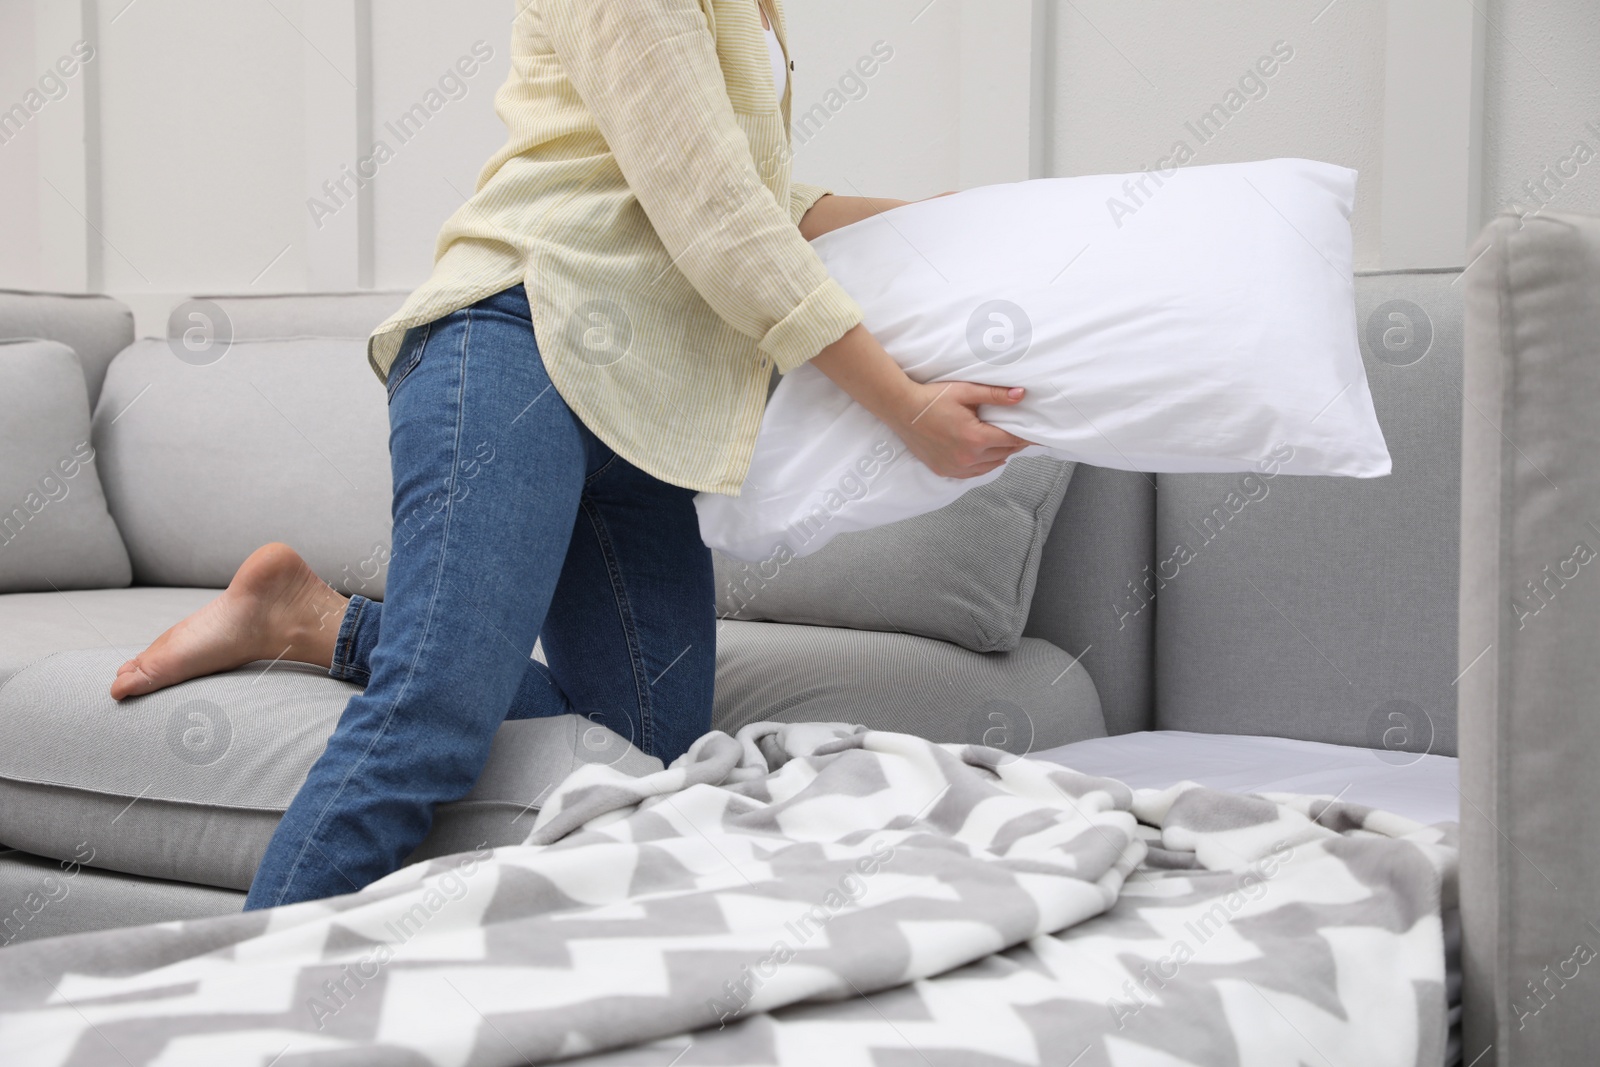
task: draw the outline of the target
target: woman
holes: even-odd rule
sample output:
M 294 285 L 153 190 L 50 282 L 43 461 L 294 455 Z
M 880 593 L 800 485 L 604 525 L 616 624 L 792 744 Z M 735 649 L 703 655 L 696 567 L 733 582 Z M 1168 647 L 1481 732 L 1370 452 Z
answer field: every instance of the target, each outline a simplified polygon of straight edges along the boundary
M 433 275 L 369 341 L 369 360 L 389 392 L 394 532 L 384 603 L 338 595 L 286 545 L 265 545 L 246 560 L 226 592 L 120 668 L 111 691 L 119 699 L 259 659 L 298 659 L 362 683 L 270 842 L 245 904 L 247 910 L 352 892 L 398 868 L 429 831 L 434 808 L 470 791 L 505 718 L 584 713 L 668 762 L 710 727 L 715 659 L 713 571 L 691 501 L 696 491 L 737 493 L 748 465 L 770 378 L 809 361 L 895 430 L 919 459 L 949 477 L 985 474 L 1027 443 L 977 419 L 978 405 L 1015 403 L 1022 391 L 961 383 L 926 386 L 911 382 L 861 324 L 861 309 L 828 275 L 806 240 L 903 202 L 837 196 L 790 181 L 788 65 L 779 0 L 527 0 L 513 23 L 513 72 L 495 98 L 510 139 L 483 170 L 474 196 L 444 225 Z M 528 658 L 540 637 L 549 669 Z

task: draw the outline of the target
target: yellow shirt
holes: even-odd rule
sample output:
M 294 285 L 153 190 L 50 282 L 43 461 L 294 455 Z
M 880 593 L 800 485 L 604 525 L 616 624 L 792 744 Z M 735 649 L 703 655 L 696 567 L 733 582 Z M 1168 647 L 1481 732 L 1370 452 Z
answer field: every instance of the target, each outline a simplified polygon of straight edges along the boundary
M 667 482 L 696 490 L 736 494 L 746 474 L 774 366 L 782 374 L 805 362 L 862 320 L 861 307 L 832 280 L 796 224 L 825 189 L 791 183 L 790 90 L 778 101 L 757 0 L 516 0 L 511 74 L 495 95 L 495 109 L 510 131 L 507 144 L 484 166 L 473 196 L 447 220 L 438 238 L 433 274 L 368 341 L 369 363 L 385 380 L 405 329 L 443 316 L 521 281 L 528 295 L 537 344 L 557 392 L 598 438 L 635 466 Z M 788 54 L 781 0 L 767 0 L 769 18 Z

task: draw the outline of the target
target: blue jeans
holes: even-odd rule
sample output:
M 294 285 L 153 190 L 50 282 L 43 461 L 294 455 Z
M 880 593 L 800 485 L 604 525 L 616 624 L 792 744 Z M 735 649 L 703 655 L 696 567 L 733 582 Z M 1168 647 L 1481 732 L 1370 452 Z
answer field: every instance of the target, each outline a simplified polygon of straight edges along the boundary
M 332 674 L 365 685 L 348 703 L 327 745 L 274 833 L 246 900 L 247 910 L 353 892 L 398 868 L 429 832 L 435 806 L 466 796 L 479 776 L 498 728 L 505 719 L 577 713 L 609 727 L 651 754 L 670 762 L 710 727 L 715 661 L 715 610 L 711 555 L 700 538 L 692 491 L 662 482 L 617 456 L 574 416 L 550 382 L 536 346 L 525 292 L 520 284 L 405 334 L 388 379 L 394 535 L 383 603 L 353 596 L 340 625 Z M 550 667 L 529 658 L 538 638 Z

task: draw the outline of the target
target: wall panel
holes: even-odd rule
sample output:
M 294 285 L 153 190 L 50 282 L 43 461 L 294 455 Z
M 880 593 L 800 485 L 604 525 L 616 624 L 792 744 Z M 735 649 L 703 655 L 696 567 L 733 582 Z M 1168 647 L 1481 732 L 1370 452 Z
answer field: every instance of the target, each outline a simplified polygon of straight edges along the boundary
M 435 240 L 440 226 L 473 191 L 482 166 L 505 142 L 505 128 L 493 111 L 493 95 L 508 75 L 512 4 L 506 0 L 457 0 L 445 6 L 429 0 L 376 0 L 373 11 L 373 135 L 393 156 L 377 168 L 373 189 L 373 284 L 379 288 L 407 289 L 423 282 L 432 266 Z
M 1497 0 L 1488 7 L 1491 24 L 1486 33 L 1484 218 L 1506 209 L 1521 213 L 1539 212 L 1547 204 L 1552 210 L 1600 213 L 1600 5 L 1593 0 Z
M 1439 210 L 1407 188 L 1431 188 L 1423 139 L 1406 133 L 1436 112 L 1471 123 L 1471 105 L 1455 99 L 1482 86 L 1482 128 L 1468 126 L 1482 161 L 1450 189 L 1450 203 L 1478 196 L 1483 215 L 1505 207 L 1600 210 L 1600 23 L 1591 0 L 1484 0 L 1483 71 L 1449 72 L 1460 87 L 1438 97 L 1439 85 L 1409 66 L 1416 41 L 1428 39 L 1428 17 L 1381 0 L 907 0 L 791 0 L 798 177 L 850 192 L 917 198 L 980 181 L 1018 178 L 1016 159 L 1058 176 L 1146 167 L 1185 143 L 1194 164 L 1299 154 L 1355 166 L 1362 174 L 1355 224 L 1359 265 L 1378 268 L 1396 257 L 1447 255 L 1406 204 Z M 10 106 L 91 27 L 97 80 L 81 78 L 0 148 L 0 285 L 106 289 L 135 303 L 142 331 L 159 330 L 169 305 L 188 292 L 412 287 L 428 273 L 438 227 L 472 189 L 483 164 L 505 136 L 490 101 L 507 72 L 511 0 L 323 0 L 219 5 L 187 0 L 0 0 L 0 107 Z M 365 203 L 320 219 L 312 200 L 387 137 L 394 153 L 363 192 Z M 1045 79 L 1043 132 L 1024 146 L 1037 117 L 1014 121 L 994 110 L 1024 100 L 1038 77 Z M 433 94 L 445 102 L 401 142 L 388 127 Z M 471 77 L 439 85 L 479 41 L 491 56 Z M 1258 81 L 1250 72 L 1277 48 L 1294 52 Z M 1042 18 L 1010 17 L 1034 7 Z
M 112 292 L 264 291 L 301 289 L 306 282 L 300 189 L 303 182 L 305 22 L 316 6 L 295 0 L 237 4 L 145 0 L 128 6 L 109 0 L 100 9 L 101 145 L 105 287 Z
M 0 287 L 23 288 L 36 284 L 41 275 L 40 244 L 37 203 L 38 181 L 38 131 L 33 119 L 7 119 L 0 115 Z M 42 73 L 35 60 L 34 9 L 32 3 L 0 2 L 0 113 L 23 104 L 28 93 L 37 89 Z

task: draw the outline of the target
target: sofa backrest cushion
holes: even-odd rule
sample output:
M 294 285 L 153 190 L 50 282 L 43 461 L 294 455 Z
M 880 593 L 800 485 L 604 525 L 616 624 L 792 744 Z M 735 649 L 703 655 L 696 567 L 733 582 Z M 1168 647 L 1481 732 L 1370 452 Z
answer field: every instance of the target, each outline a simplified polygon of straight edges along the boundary
M 131 576 L 129 559 L 120 534 L 107 509 L 90 434 L 90 414 L 80 359 L 70 347 L 54 341 L 0 342 L 0 593 L 30 592 L 127 586 Z
M 223 588 L 247 554 L 268 541 L 284 541 L 300 552 L 320 576 L 342 590 L 381 598 L 388 557 L 391 494 L 386 395 L 367 363 L 364 340 L 315 340 L 235 343 L 217 348 L 204 363 L 180 357 L 166 340 L 143 339 L 128 348 L 112 363 L 94 421 L 94 437 L 110 507 L 127 542 L 137 583 Z
M 1153 576 L 1156 628 L 1156 717 L 1160 729 L 1270 735 L 1391 750 L 1378 757 L 1403 761 L 1406 752 L 1456 753 L 1457 615 L 1462 356 L 1462 291 L 1457 272 L 1396 272 L 1357 277 L 1355 297 L 1363 354 L 1376 409 L 1393 458 L 1393 474 L 1373 480 L 1277 476 L 1269 465 L 1257 474 L 1158 476 Z
M 715 554 L 719 615 L 740 620 L 762 620 L 913 634 L 945 640 L 976 652 L 1009 651 L 1018 648 L 1032 601 L 1041 553 L 1075 465 L 1044 457 L 1022 457 L 1011 462 L 999 478 L 968 493 L 942 509 L 885 526 L 841 534 L 813 555 L 797 558 L 780 554 L 759 562 L 743 562 Z
M 0 338 L 31 338 L 58 341 L 73 349 L 79 355 L 90 408 L 96 403 L 108 365 L 117 354 L 134 340 L 134 318 L 131 310 L 121 302 L 105 296 L 81 294 L 61 294 L 0 290 Z
M 346 293 L 315 293 L 194 296 L 172 310 L 168 323 L 168 336 L 175 338 L 196 325 L 214 331 L 216 335 L 235 341 L 279 340 L 309 337 L 363 339 L 402 305 L 409 294 L 405 291 L 363 291 Z
M 1155 728 L 1152 679 L 1155 611 L 1142 585 L 1154 555 L 1155 476 L 1079 464 L 1075 471 L 1042 553 L 1032 605 L 1024 636 L 1046 640 L 1080 660 L 1097 688 L 1108 732 L 1118 734 Z

